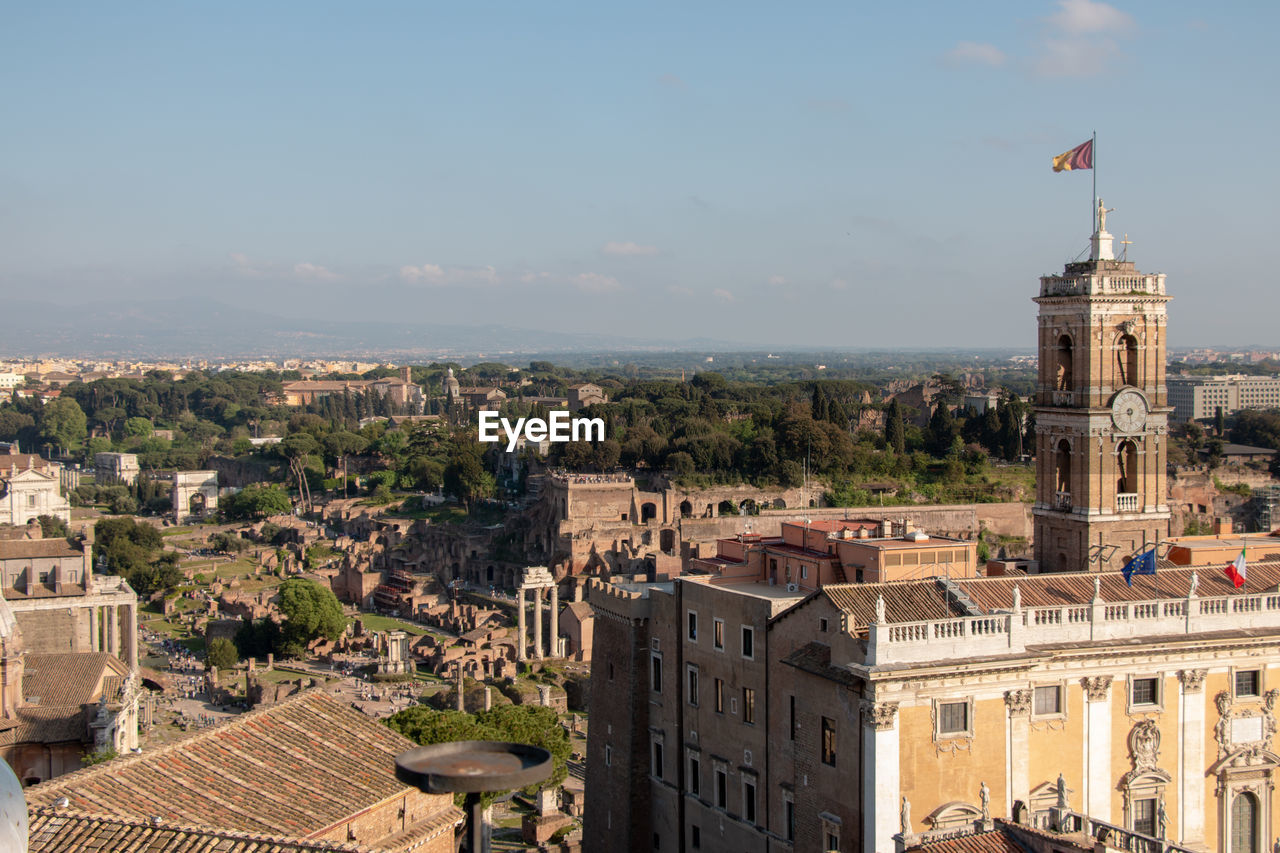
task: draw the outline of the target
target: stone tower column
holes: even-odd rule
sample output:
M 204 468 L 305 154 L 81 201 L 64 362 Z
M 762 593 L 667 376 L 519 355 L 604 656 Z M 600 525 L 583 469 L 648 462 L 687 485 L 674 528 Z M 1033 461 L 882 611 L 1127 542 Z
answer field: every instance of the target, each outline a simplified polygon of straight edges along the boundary
M 125 662 L 129 667 L 131 672 L 136 672 L 138 665 L 137 620 L 137 608 L 135 604 L 124 607 L 125 613 L 124 636 Z
M 559 621 L 558 616 L 558 589 L 555 584 L 550 587 L 550 657 L 556 658 L 560 656 L 558 634 Z
M 526 660 L 526 626 L 525 603 L 525 590 L 522 586 L 518 591 L 517 629 L 516 636 L 516 654 L 518 662 Z
M 896 846 L 893 837 L 904 829 L 901 823 L 900 749 L 899 734 L 896 724 L 897 704 L 863 700 L 863 753 L 866 761 L 862 786 L 863 840 L 862 849 L 868 853 L 894 853 Z
M 92 652 L 96 652 L 100 650 L 100 634 L 98 612 L 99 608 L 97 606 L 89 607 L 89 642 L 88 651 Z
M 533 589 L 534 621 L 533 651 L 535 658 L 540 659 L 544 658 L 543 633 L 542 600 L 543 589 L 539 588 Z
M 117 609 L 115 605 L 110 605 L 105 608 L 107 637 L 106 638 L 106 647 L 105 651 L 114 655 L 118 655 L 119 629 L 117 615 Z

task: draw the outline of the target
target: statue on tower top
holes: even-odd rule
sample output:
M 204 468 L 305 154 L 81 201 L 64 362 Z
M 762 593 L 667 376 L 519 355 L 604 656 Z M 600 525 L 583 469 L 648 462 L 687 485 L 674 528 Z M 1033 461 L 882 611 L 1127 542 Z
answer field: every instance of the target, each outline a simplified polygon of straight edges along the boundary
M 1107 213 L 1115 211 L 1115 208 L 1106 208 L 1102 199 L 1099 197 L 1097 209 L 1098 229 L 1099 233 L 1106 231 L 1106 219 Z

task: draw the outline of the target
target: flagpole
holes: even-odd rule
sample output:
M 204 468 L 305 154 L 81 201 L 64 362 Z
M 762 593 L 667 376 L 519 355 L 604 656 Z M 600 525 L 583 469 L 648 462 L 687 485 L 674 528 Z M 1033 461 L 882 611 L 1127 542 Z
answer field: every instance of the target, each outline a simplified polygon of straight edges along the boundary
M 1097 214 L 1097 161 L 1096 130 L 1092 135 L 1092 143 L 1091 147 L 1092 159 L 1092 164 L 1093 196 L 1091 208 L 1091 219 L 1093 226 L 1091 233 L 1095 233 L 1098 229 Z

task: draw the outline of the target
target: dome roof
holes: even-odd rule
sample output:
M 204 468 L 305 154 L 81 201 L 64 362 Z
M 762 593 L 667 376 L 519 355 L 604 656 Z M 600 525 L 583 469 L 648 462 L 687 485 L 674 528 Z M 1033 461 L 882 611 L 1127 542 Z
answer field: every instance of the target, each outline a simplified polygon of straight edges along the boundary
M 27 806 L 21 784 L 7 762 L 0 760 L 0 849 L 25 853 L 28 849 L 28 817 Z

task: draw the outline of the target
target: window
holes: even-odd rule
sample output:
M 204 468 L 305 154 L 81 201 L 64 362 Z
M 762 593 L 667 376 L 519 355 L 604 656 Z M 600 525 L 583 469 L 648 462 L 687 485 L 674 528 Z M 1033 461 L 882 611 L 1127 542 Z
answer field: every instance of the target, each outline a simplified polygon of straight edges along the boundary
M 27 497 L 27 507 L 35 507 L 37 503 L 36 495 L 30 493 Z
M 608 680 L 614 680 L 614 664 L 611 660 L 608 663 Z
M 714 688 L 715 710 L 718 713 L 724 713 L 724 683 L 722 679 L 716 678 L 714 681 Z
M 1237 670 L 1234 677 L 1235 695 L 1239 697 L 1255 697 L 1261 694 L 1260 674 L 1260 670 Z
M 716 800 L 716 806 L 720 808 L 727 808 L 727 771 L 722 768 L 717 768 L 715 772 L 715 782 L 716 788 L 715 792 Z
M 795 835 L 795 823 L 794 819 L 795 815 L 794 802 L 789 798 L 784 801 L 784 820 L 785 838 L 789 841 L 794 841 Z
M 807 565 L 802 564 L 800 574 L 801 579 L 807 579 L 808 575 L 807 569 L 808 569 Z
M 696 796 L 700 794 L 700 760 L 697 754 L 689 754 L 689 773 L 688 788 L 690 793 Z
M 822 762 L 830 766 L 836 766 L 836 732 L 833 720 L 824 716 L 821 720 L 822 731 L 821 736 Z
M 1133 705 L 1155 705 L 1159 703 L 1158 678 L 1137 678 L 1132 681 L 1131 701 Z
M 697 825 L 691 825 L 691 849 L 700 849 L 700 827 Z
M 653 839 L 653 849 L 657 850 L 661 850 L 660 834 L 654 832 Z
M 611 746 L 606 745 L 604 750 L 605 762 L 606 767 L 611 766 Z
M 796 704 L 794 695 L 789 695 L 789 740 L 795 740 L 796 730 Z
M 1157 800 L 1153 798 L 1139 799 L 1133 801 L 1133 831 L 1148 835 L 1155 835 L 1156 829 L 1156 808 Z
M 743 722 L 749 724 L 754 724 L 755 720 L 755 690 L 750 688 L 743 688 Z
M 1258 805 L 1255 796 L 1245 791 L 1236 796 L 1231 805 L 1230 834 L 1230 848 L 1233 853 L 1259 853 L 1258 835 L 1259 824 Z
M 827 618 L 819 618 L 819 631 L 823 633 L 827 632 L 828 628 L 828 622 Z
M 688 702 L 691 706 L 698 706 L 698 680 L 699 672 L 696 666 L 690 665 L 687 672 L 688 682 L 687 696 Z
M 756 822 L 756 786 L 754 780 L 748 778 L 744 778 L 743 785 L 743 815 L 746 822 L 753 824 Z
M 839 851 L 839 835 L 829 832 L 826 835 L 826 844 L 825 851 Z
M 715 648 L 719 650 L 724 650 L 724 621 L 721 619 L 715 619 L 713 625 L 713 643 Z
M 969 730 L 969 703 L 965 701 L 940 703 L 938 707 L 938 734 L 967 734 Z
M 51 574 L 49 570 L 44 570 L 39 572 L 39 583 L 44 585 L 48 585 L 50 580 L 50 574 Z
M 694 611 L 688 611 L 687 616 L 687 628 L 688 640 L 697 642 L 697 613 Z
M 663 742 L 655 740 L 652 744 L 652 766 L 651 771 L 653 776 L 658 779 L 663 779 Z
M 653 692 L 661 692 L 662 688 L 662 659 L 660 654 L 653 654 L 651 657 L 651 687 Z
M 1034 705 L 1033 712 L 1037 715 L 1053 715 L 1062 713 L 1061 688 L 1057 685 L 1052 686 L 1036 687 L 1034 691 Z
M 754 656 L 754 631 L 753 627 L 747 626 L 742 626 L 742 656 L 751 660 Z

